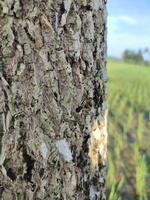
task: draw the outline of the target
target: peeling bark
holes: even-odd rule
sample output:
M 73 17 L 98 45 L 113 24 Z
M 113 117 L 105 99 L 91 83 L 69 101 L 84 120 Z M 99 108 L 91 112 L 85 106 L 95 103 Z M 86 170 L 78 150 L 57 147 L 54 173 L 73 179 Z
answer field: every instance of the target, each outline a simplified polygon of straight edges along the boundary
M 3 111 L 3 131 L 1 143 L 0 166 L 0 198 L 6 200 L 29 200 L 70 199 L 87 200 L 106 199 L 105 189 L 106 159 L 107 144 L 106 113 L 107 108 L 106 101 L 107 94 L 106 85 L 107 80 L 106 71 L 106 0 L 46 0 L 5 0 L 0 2 L 0 84 L 2 93 Z

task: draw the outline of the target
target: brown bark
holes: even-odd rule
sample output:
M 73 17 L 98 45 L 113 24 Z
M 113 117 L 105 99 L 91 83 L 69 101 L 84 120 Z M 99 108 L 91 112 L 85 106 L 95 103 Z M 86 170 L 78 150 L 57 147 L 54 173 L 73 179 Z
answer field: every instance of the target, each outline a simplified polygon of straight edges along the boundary
M 75 199 L 82 200 L 87 200 L 106 199 L 105 190 L 106 158 L 107 133 L 106 126 L 106 67 L 106 0 L 6 0 L 0 2 L 0 33 L 1 37 L 0 52 L 0 83 L 3 94 L 2 98 L 3 106 L 3 132 L 1 144 L 0 171 L 0 198 L 6 200 L 16 199 L 21 200 L 49 200 L 62 199 L 71 200 Z

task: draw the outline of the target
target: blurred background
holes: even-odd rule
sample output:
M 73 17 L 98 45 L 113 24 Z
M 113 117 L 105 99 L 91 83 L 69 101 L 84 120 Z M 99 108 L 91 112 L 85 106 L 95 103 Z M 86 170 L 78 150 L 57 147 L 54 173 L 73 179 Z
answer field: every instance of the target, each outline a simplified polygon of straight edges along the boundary
M 140 1 L 134 0 L 108 0 L 108 65 L 107 65 L 109 81 L 109 117 L 108 122 L 109 144 L 108 167 L 107 186 L 108 200 L 150 200 L 150 130 L 150 24 L 150 0 L 144 0 Z

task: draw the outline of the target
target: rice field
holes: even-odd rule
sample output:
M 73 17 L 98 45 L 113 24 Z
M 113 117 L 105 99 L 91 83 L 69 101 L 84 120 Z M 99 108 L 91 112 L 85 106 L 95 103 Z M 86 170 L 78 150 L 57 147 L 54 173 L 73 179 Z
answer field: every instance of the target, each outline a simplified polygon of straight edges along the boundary
M 107 181 L 108 195 L 108 200 L 146 200 L 150 199 L 150 138 L 150 67 L 139 66 L 137 65 L 124 63 L 124 62 L 117 60 L 110 59 L 107 66 L 109 81 L 109 113 L 108 126 L 109 140 L 108 171 Z

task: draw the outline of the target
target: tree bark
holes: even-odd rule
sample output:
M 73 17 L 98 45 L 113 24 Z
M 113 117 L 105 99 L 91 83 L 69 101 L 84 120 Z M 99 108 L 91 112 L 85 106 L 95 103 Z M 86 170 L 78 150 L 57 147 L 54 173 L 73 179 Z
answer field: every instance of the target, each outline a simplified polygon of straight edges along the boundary
M 0 0 L 0 80 L 1 90 L 3 94 L 2 98 L 3 106 L 3 133 L 1 142 L 0 171 L 0 198 L 4 200 L 72 200 L 87 200 L 106 199 L 105 188 L 106 162 L 107 141 L 106 116 L 107 110 L 106 97 L 107 97 L 106 86 L 107 79 L 106 72 L 106 0 Z

